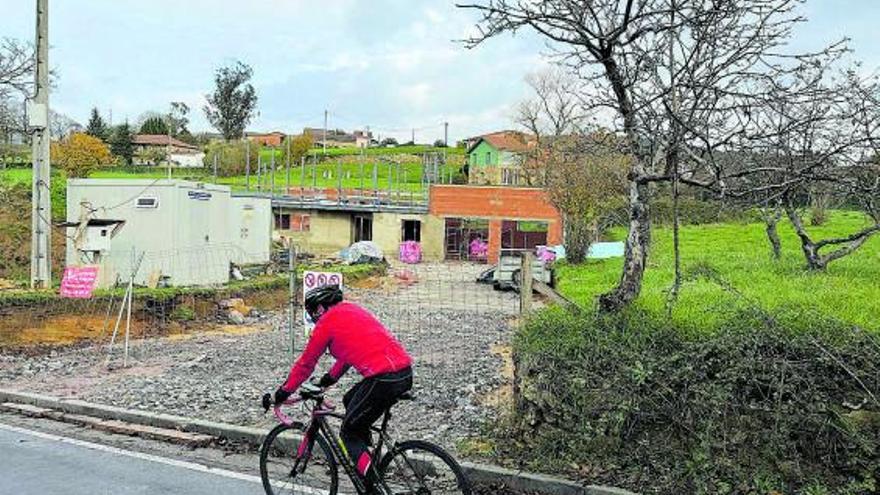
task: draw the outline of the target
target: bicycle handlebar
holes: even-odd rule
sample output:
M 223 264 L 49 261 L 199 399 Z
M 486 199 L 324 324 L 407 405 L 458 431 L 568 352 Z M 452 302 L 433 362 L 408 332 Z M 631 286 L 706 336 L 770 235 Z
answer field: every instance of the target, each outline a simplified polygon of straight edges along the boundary
M 323 398 L 323 393 L 326 389 L 310 384 L 304 384 L 299 391 L 299 397 L 292 397 L 280 404 L 273 404 L 273 414 L 279 422 L 289 426 L 293 424 L 293 420 L 283 412 L 282 407 L 304 402 L 307 400 L 320 400 L 326 410 L 332 410 L 336 407 Z

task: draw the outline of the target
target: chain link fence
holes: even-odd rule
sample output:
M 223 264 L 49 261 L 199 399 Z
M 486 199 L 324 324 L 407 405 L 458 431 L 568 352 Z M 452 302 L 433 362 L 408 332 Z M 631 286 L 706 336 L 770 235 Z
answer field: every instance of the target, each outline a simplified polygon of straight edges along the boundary
M 478 433 L 509 400 L 513 373 L 509 345 L 521 306 L 518 294 L 476 282 L 486 265 L 464 262 L 343 266 L 299 253 L 291 271 L 288 253 L 241 253 L 219 246 L 199 251 L 121 253 L 103 261 L 103 270 L 121 275 L 87 299 L 63 299 L 54 292 L 0 291 L 0 386 L 115 405 L 268 428 L 274 421 L 259 408 L 260 395 L 274 390 L 285 378 L 294 357 L 301 351 L 308 337 L 301 310 L 302 273 L 306 270 L 343 272 L 346 297 L 373 312 L 399 338 L 415 360 L 415 401 L 397 405 L 393 424 L 400 436 L 428 439 L 455 448 Z M 336 400 L 360 378 L 352 370 L 330 394 Z M 140 261 L 129 306 L 124 304 L 131 270 Z M 164 274 L 173 272 L 188 285 L 178 286 Z M 333 363 L 327 355 L 315 373 L 321 373 Z M 189 285 L 205 279 L 208 284 Z

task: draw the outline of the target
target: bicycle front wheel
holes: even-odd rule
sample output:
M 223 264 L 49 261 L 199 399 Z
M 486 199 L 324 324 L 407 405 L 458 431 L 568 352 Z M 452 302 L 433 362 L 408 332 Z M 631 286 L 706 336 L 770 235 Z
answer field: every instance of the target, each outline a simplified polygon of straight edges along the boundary
M 296 423 L 292 426 L 278 425 L 268 434 L 260 449 L 260 471 L 264 489 L 267 495 L 336 495 L 338 488 L 338 468 L 330 449 L 323 437 L 318 433 L 306 447 L 300 448 L 304 433 L 302 424 Z
M 437 445 L 422 441 L 408 441 L 398 444 L 384 456 L 379 466 L 379 475 L 393 494 L 400 495 L 406 494 L 417 495 L 425 494 L 440 495 L 456 494 L 471 495 L 471 487 L 461 467 L 454 458 Z

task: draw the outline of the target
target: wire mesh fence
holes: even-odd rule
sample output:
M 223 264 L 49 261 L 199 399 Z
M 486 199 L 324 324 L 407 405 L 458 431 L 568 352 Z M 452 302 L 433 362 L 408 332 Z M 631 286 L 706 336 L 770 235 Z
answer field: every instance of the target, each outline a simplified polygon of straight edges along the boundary
M 116 275 L 87 299 L 63 299 L 55 292 L 0 292 L 0 386 L 79 398 L 109 404 L 266 427 L 274 421 L 259 408 L 259 397 L 282 383 L 291 364 L 308 339 L 301 307 L 304 270 L 342 272 L 347 299 L 366 307 L 396 335 L 414 359 L 416 401 L 397 405 L 392 423 L 399 436 L 431 439 L 452 447 L 476 433 L 496 414 L 496 407 L 509 399 L 512 370 L 509 344 L 519 311 L 519 296 L 476 281 L 486 265 L 464 262 L 346 266 L 311 258 L 308 263 L 297 257 L 293 273 L 286 252 L 242 253 L 223 245 L 209 249 L 143 253 L 120 253 L 101 261 L 102 269 Z M 360 379 L 352 370 L 330 394 L 341 405 L 340 395 Z M 129 306 L 123 304 L 131 272 L 139 260 Z M 314 373 L 321 373 L 333 363 L 327 355 Z M 125 359 L 126 334 L 129 354 Z

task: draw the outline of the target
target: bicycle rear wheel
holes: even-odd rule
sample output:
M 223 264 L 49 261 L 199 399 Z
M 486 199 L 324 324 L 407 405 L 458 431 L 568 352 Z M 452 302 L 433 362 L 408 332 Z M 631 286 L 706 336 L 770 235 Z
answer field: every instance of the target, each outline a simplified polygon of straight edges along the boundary
M 260 471 L 264 489 L 267 495 L 336 495 L 338 488 L 338 468 L 331 451 L 325 440 L 319 433 L 305 452 L 298 452 L 303 434 L 303 425 L 296 423 L 292 426 L 278 425 L 268 434 L 260 449 Z
M 379 475 L 394 495 L 449 495 L 453 494 L 472 495 L 470 485 L 460 466 L 454 458 L 438 446 L 427 442 L 414 440 L 400 443 L 384 456 L 379 466 Z

